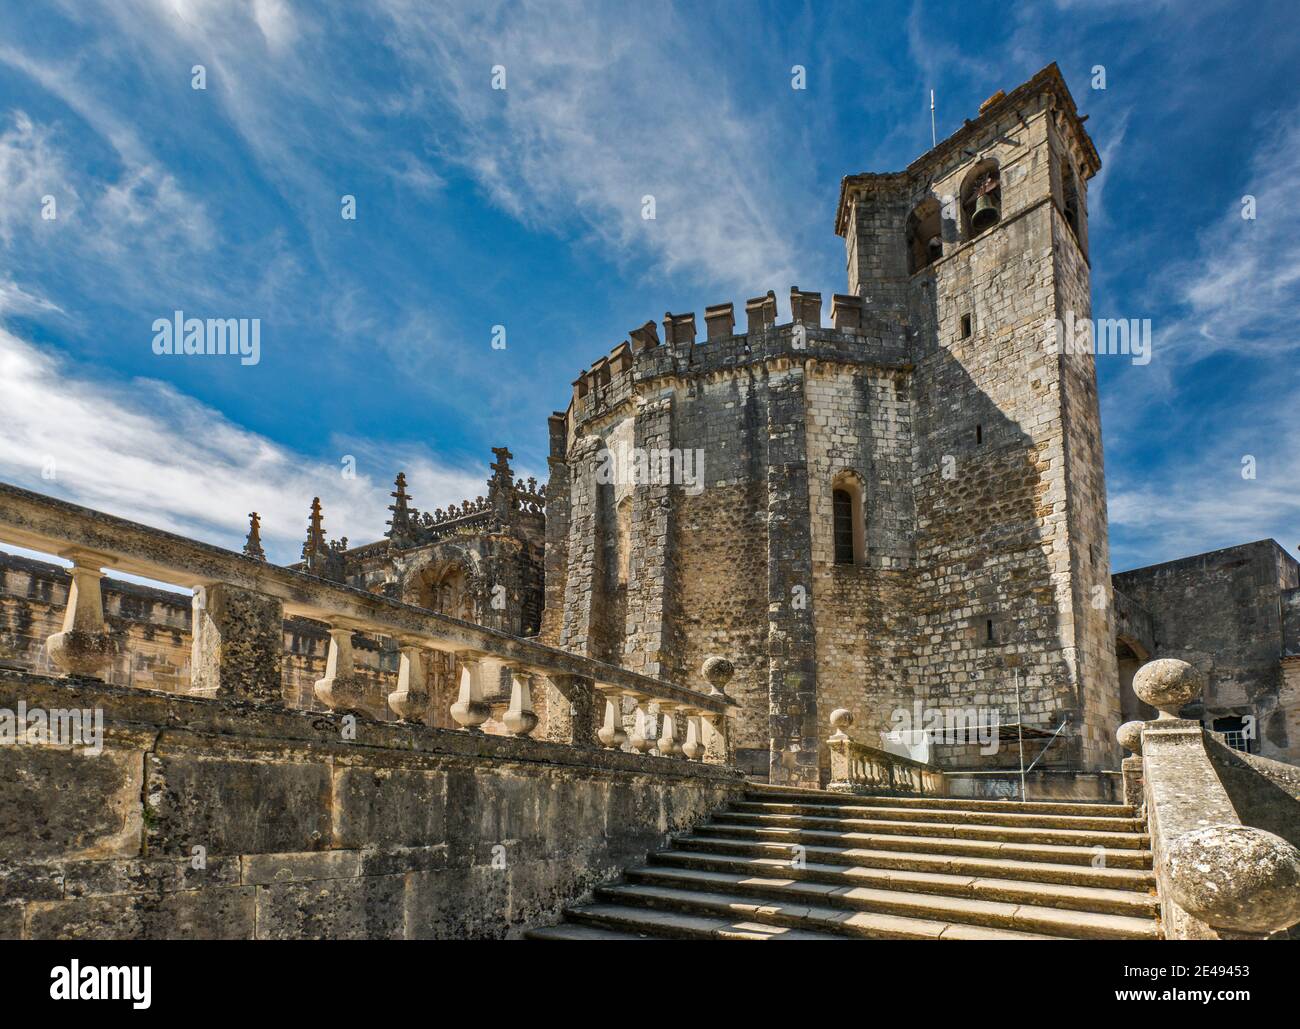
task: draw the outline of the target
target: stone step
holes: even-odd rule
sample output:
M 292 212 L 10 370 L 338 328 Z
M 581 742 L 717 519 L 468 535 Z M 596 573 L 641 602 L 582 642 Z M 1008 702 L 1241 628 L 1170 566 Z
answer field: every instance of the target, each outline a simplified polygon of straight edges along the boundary
M 627 940 L 660 939 L 665 937 L 648 935 L 632 932 L 626 932 L 594 925 L 586 925 L 578 923 L 565 922 L 552 926 L 540 927 L 526 931 L 523 936 L 530 940 Z
M 762 814 L 728 811 L 723 815 L 728 823 L 766 827 L 818 830 L 863 831 L 882 834 L 952 838 L 967 841 L 985 840 L 1013 843 L 1061 845 L 1087 847 L 1098 846 L 1116 849 L 1144 849 L 1150 841 L 1145 833 L 1020 827 L 999 825 L 958 824 L 865 818 Z
M 627 871 L 625 885 L 597 889 L 597 897 L 630 903 L 639 889 L 664 891 L 645 900 L 646 905 L 691 910 L 693 892 L 728 898 L 729 910 L 737 911 L 736 898 L 756 908 L 753 913 L 765 919 L 774 907 L 780 924 L 796 925 L 807 905 L 923 920 L 931 922 L 1081 939 L 1159 939 L 1159 924 L 1155 919 L 972 898 L 945 896 L 863 886 L 845 886 L 780 878 L 762 878 L 718 872 L 645 866 Z
M 1016 827 L 1092 830 L 1131 833 L 1142 833 L 1145 827 L 1141 819 L 1131 817 L 1093 816 L 993 811 L 973 811 L 962 809 L 881 806 L 865 803 L 837 805 L 829 812 L 826 805 L 769 801 L 735 802 L 727 810 L 741 813 L 843 818 L 973 825 L 998 825 Z
M 895 939 L 1051 939 L 1060 937 L 935 919 L 809 903 L 803 899 L 749 898 L 733 893 L 629 883 L 596 889 L 597 898 L 603 903 L 654 910 L 662 914 L 672 913 L 687 914 L 703 922 L 710 915 L 753 920 L 741 923 L 864 938 Z M 568 912 L 571 918 L 584 910 L 579 908 Z
M 1086 911 L 1120 914 L 1141 918 L 1156 918 L 1159 908 L 1154 894 L 1121 889 L 1053 883 L 1028 882 L 1007 878 L 956 874 L 912 869 L 894 869 L 808 862 L 795 869 L 788 857 L 777 859 L 688 851 L 667 851 L 650 855 L 649 864 L 770 879 L 782 879 L 822 883 L 843 887 L 861 886 Z
M 1066 885 L 1090 886 L 1144 892 L 1155 889 L 1155 878 L 1152 872 L 1139 868 L 1094 867 L 1090 864 L 1075 864 L 990 857 L 986 858 L 948 854 L 849 847 L 804 845 L 804 859 L 830 865 L 920 871 Z M 793 855 L 792 844 L 689 834 L 674 836 L 674 847 L 679 851 L 699 852 L 721 856 L 762 858 L 789 863 Z
M 565 910 L 566 919 L 579 926 L 620 934 L 624 938 L 762 940 L 842 940 L 849 937 L 831 932 L 797 929 L 766 923 L 713 915 L 695 915 L 678 911 L 656 909 L 641 905 L 625 905 L 617 903 L 592 903 Z
M 817 790 L 765 786 L 745 790 L 744 799 L 755 801 L 787 801 L 795 800 L 834 806 L 864 804 L 905 807 L 944 808 L 969 811 L 1003 811 L 1027 813 L 1094 816 L 1133 817 L 1137 814 L 1135 807 L 1130 805 L 1072 801 L 1065 802 L 964 799 L 884 795 L 866 795 L 840 794 Z
M 843 847 L 858 845 L 880 850 L 910 851 L 946 855 L 961 855 L 1085 865 L 1098 861 L 1110 868 L 1151 869 L 1151 854 L 1143 842 L 1143 849 L 1080 846 L 1057 843 L 1012 842 L 998 839 L 978 839 L 923 835 L 908 836 L 892 832 L 839 831 L 713 821 L 699 827 L 704 834 L 756 841 L 832 845 Z

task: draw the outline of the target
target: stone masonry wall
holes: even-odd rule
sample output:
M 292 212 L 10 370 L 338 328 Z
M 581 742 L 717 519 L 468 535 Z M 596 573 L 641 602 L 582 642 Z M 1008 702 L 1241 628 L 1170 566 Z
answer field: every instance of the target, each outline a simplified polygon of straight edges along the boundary
M 1085 614 L 1092 564 L 1104 569 L 1105 515 L 1092 365 L 1068 369 L 1048 350 L 1045 326 L 1065 302 L 1087 305 L 1086 267 L 1070 267 L 1060 288 L 1051 183 L 1050 114 L 1042 98 L 1033 98 L 1020 110 L 982 128 L 968 148 L 922 159 L 914 169 L 920 196 L 958 197 L 978 159 L 997 161 L 1001 184 L 1001 218 L 996 226 L 968 240 L 946 225 L 942 259 L 912 276 L 916 359 L 918 665 L 932 706 L 994 706 L 1005 723 L 1016 720 L 1018 678 L 1023 721 L 1050 729 L 1072 716 L 1074 740 L 1052 757 L 1098 767 L 1111 761 L 1112 713 L 1098 702 L 1085 707 L 1083 697 L 1118 696 L 1106 610 L 1094 619 Z M 1016 755 L 1003 752 L 989 763 L 1014 763 Z M 898 264 L 905 259 L 901 235 L 895 237 Z M 1098 647 L 1111 648 L 1109 664 Z M 857 284 L 869 296 L 871 282 Z
M 0 747 L 0 939 L 377 938 L 492 938 L 518 935 L 526 926 L 554 920 L 560 909 L 727 803 L 740 790 L 739 778 L 720 766 L 604 751 L 585 751 L 546 742 L 361 721 L 354 742 L 344 740 L 336 717 L 57 680 L 0 670 L 0 709 L 101 709 L 107 726 L 103 752 L 33 744 Z
M 929 704 L 939 707 L 971 705 L 996 708 L 1003 722 L 1016 720 L 1018 675 L 1023 721 L 1055 728 L 1065 711 L 1077 708 L 1067 637 L 1072 610 L 1066 491 L 1057 366 L 1044 351 L 1042 327 L 1053 306 L 1049 209 L 1040 205 L 996 228 L 944 261 L 934 272 L 936 350 L 918 360 L 917 477 L 917 590 L 921 607 L 917 657 Z M 1015 754 L 998 754 L 992 763 L 1015 762 Z M 963 336 L 963 318 L 970 318 L 970 335 Z
M 854 714 L 857 738 L 879 746 L 877 732 L 892 727 L 892 713 L 900 707 L 909 710 L 920 683 L 915 660 L 915 600 L 912 577 L 916 520 L 912 500 L 912 402 L 909 375 L 819 364 L 806 378 L 807 437 L 819 716 L 823 728 L 832 709 L 845 708 Z M 837 476 L 858 477 L 863 484 L 864 548 L 860 563 L 835 564 L 832 499 Z M 829 774 L 829 752 L 821 732 L 820 766 Z

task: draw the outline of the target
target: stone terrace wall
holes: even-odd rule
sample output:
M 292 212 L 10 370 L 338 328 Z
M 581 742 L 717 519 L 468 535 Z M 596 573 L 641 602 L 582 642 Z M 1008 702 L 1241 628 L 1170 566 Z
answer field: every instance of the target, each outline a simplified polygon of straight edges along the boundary
M 722 766 L 420 727 L 359 721 L 354 742 L 343 741 L 339 717 L 61 680 L 0 669 L 0 709 L 101 708 L 106 726 L 104 751 L 31 745 L 0 746 L 0 938 L 504 938 L 552 917 L 567 903 L 723 805 L 741 789 L 738 774 Z

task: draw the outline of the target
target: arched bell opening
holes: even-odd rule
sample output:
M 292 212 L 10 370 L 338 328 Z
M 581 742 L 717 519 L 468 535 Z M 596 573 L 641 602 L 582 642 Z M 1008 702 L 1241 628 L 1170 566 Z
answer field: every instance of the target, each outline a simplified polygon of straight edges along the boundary
M 996 161 L 989 159 L 977 164 L 967 176 L 962 188 L 962 211 L 966 239 L 972 238 L 995 225 L 1001 220 L 1001 197 L 999 168 Z

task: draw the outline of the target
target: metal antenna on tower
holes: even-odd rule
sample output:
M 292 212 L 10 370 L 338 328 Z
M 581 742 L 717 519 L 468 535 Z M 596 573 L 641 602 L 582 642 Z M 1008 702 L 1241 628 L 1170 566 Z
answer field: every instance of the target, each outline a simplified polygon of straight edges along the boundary
M 937 146 L 937 140 L 935 124 L 935 97 L 934 90 L 930 89 L 930 107 L 932 127 L 932 148 Z

